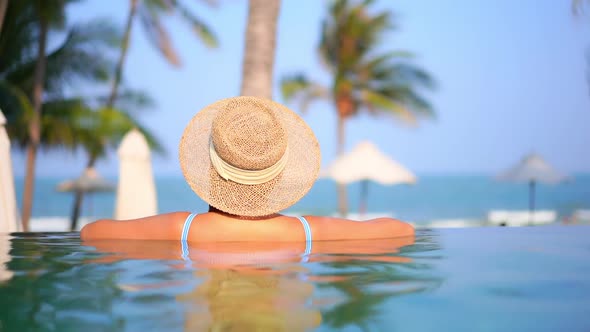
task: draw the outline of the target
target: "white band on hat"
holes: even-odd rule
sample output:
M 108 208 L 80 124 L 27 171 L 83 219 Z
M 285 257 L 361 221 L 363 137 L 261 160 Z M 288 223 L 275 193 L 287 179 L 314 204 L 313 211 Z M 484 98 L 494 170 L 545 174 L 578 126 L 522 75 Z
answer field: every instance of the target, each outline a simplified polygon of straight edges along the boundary
M 256 185 L 268 182 L 274 178 L 283 171 L 287 163 L 288 157 L 288 146 L 286 149 L 282 157 L 273 165 L 267 168 L 259 170 L 245 170 L 234 166 L 226 162 L 218 155 L 212 141 L 209 148 L 211 163 L 219 175 L 226 180 L 230 180 L 237 183 L 247 185 Z

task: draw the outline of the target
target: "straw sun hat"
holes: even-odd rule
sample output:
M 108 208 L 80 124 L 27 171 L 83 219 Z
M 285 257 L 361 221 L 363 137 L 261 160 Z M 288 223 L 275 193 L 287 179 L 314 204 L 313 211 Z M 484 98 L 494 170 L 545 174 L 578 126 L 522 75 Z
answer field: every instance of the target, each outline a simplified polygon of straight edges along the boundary
M 229 214 L 252 217 L 271 215 L 292 205 L 307 193 L 318 176 L 321 158 L 319 145 L 313 132 L 299 116 L 285 106 L 270 100 L 254 97 L 235 97 L 218 101 L 199 111 L 191 120 L 185 129 L 180 142 L 179 153 L 180 163 L 184 177 L 194 192 L 212 206 Z

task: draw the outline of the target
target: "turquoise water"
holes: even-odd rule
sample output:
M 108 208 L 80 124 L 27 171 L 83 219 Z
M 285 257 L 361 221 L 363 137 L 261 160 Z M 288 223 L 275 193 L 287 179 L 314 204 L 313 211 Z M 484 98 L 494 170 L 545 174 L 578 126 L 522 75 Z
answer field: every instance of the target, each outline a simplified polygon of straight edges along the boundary
M 416 222 L 424 222 L 436 219 L 484 219 L 488 211 L 495 209 L 527 210 L 528 206 L 528 186 L 524 184 L 501 183 L 488 176 L 463 176 L 422 176 L 415 186 L 397 186 L 387 187 L 372 183 L 369 189 L 369 199 L 368 208 L 370 212 L 388 213 L 405 220 Z M 571 182 L 555 185 L 537 185 L 537 208 L 556 210 L 560 217 L 570 216 L 575 209 L 590 209 L 590 175 L 576 175 Z M 206 209 L 206 204 L 196 196 L 181 177 L 161 177 L 156 179 L 160 212 L 185 211 L 201 212 Z M 68 193 L 55 193 L 55 185 L 65 179 L 55 178 L 42 178 L 37 181 L 33 215 L 37 217 L 56 216 L 69 216 L 73 197 Z M 335 212 L 337 205 L 335 184 L 327 180 L 321 180 L 316 183 L 307 196 L 290 209 L 290 211 L 329 215 Z M 83 214 L 98 217 L 112 217 L 115 197 L 111 192 L 107 194 L 95 194 L 85 202 Z M 359 186 L 354 184 L 348 187 L 350 207 L 352 211 L 358 210 Z M 21 199 L 22 177 L 17 182 L 17 198 Z
M 17 234 L 12 237 L 0 234 L 0 331 L 197 331 L 201 330 L 348 331 L 590 331 L 590 226 L 548 226 L 543 227 L 421 230 L 414 238 L 350 242 L 346 241 L 315 243 L 311 256 L 302 257 L 303 248 L 300 244 L 283 245 L 271 244 L 255 246 L 245 243 L 190 247 L 190 260 L 182 260 L 179 242 L 105 241 L 81 243 L 76 233 Z

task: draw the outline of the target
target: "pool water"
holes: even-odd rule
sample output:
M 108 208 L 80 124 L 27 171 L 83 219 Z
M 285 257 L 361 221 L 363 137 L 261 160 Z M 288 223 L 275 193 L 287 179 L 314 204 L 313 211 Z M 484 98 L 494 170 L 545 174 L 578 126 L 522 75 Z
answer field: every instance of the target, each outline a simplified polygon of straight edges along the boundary
M 77 233 L 45 233 L 0 235 L 0 331 L 253 331 L 435 331 L 590 331 L 590 226 L 548 226 L 542 227 L 420 230 L 415 238 L 314 243 L 311 255 L 303 255 L 305 248 L 300 244 L 262 244 L 237 243 L 211 246 L 203 245 L 189 246 L 188 256 L 183 257 L 180 243 L 151 241 L 107 241 L 81 242 Z

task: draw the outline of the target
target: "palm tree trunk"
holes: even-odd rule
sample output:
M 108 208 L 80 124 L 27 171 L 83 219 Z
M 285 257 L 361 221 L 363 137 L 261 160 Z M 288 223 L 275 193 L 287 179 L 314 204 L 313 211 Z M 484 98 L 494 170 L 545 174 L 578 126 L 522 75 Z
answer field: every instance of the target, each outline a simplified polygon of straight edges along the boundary
M 338 115 L 337 138 L 337 156 L 341 156 L 344 152 L 345 140 L 345 123 L 346 119 L 344 116 Z M 341 216 L 344 217 L 347 215 L 348 206 L 347 208 L 347 196 L 346 185 L 340 183 L 337 185 L 338 199 L 338 209 Z
M 241 95 L 262 97 L 272 99 L 272 90 L 273 72 L 276 43 L 276 28 L 280 4 L 280 0 L 249 0 L 249 6 L 248 21 L 246 31 L 246 39 L 242 72 Z
M 76 191 L 75 194 L 74 200 L 71 217 L 70 224 L 70 231 L 75 231 L 77 227 L 77 224 L 80 213 L 84 195 L 85 194 L 81 191 Z
M 0 32 L 1 34 L 3 23 L 8 4 L 8 0 L 0 0 Z
M 110 108 L 113 107 L 117 97 L 118 92 L 118 88 L 122 77 L 122 74 L 129 47 L 130 41 L 131 32 L 135 16 L 137 12 L 138 0 L 131 0 L 130 4 L 130 8 L 127 19 L 125 31 L 121 46 L 121 52 L 117 64 L 115 71 L 115 76 L 112 84 L 111 91 L 108 101 L 106 106 Z
M 121 46 L 121 52 L 115 70 L 115 76 L 111 87 L 111 91 L 106 106 L 108 108 L 112 108 L 114 105 L 118 95 L 118 90 L 121 80 L 130 42 L 130 38 L 134 19 L 137 13 L 138 0 L 130 0 L 130 8 L 127 19 L 125 31 Z M 75 231 L 77 227 L 77 223 L 79 218 L 84 196 L 84 192 L 80 191 L 76 191 L 73 203 L 70 224 L 70 231 Z M 86 169 L 88 169 L 94 166 L 96 162 L 96 156 L 91 155 L 89 158 Z
M 337 138 L 337 157 L 341 156 L 344 152 L 345 142 L 345 125 L 346 119 L 342 116 L 338 116 Z
M 27 161 L 25 181 L 25 185 L 23 195 L 23 208 L 22 215 L 23 231 L 29 231 L 29 223 L 31 215 L 33 198 L 36 157 L 41 135 L 41 118 L 46 61 L 45 51 L 46 47 L 46 42 L 48 30 L 48 22 L 41 14 L 39 18 L 40 32 L 38 43 L 38 50 L 37 61 L 34 75 L 33 96 L 33 105 L 34 113 L 29 128 L 30 143 L 27 148 Z
M 25 181 L 23 194 L 22 217 L 22 230 L 27 233 L 30 229 L 29 224 L 32 208 L 32 203 L 34 187 L 34 175 L 37 149 L 37 145 L 31 142 L 27 147 L 27 152 Z
M 75 193 L 74 202 L 72 208 L 71 218 L 70 223 L 70 231 L 75 231 L 77 228 L 78 221 L 80 214 L 85 193 L 81 191 L 76 191 Z M 85 172 L 94 167 L 96 160 L 96 156 L 92 155 L 89 159 L 86 168 Z

